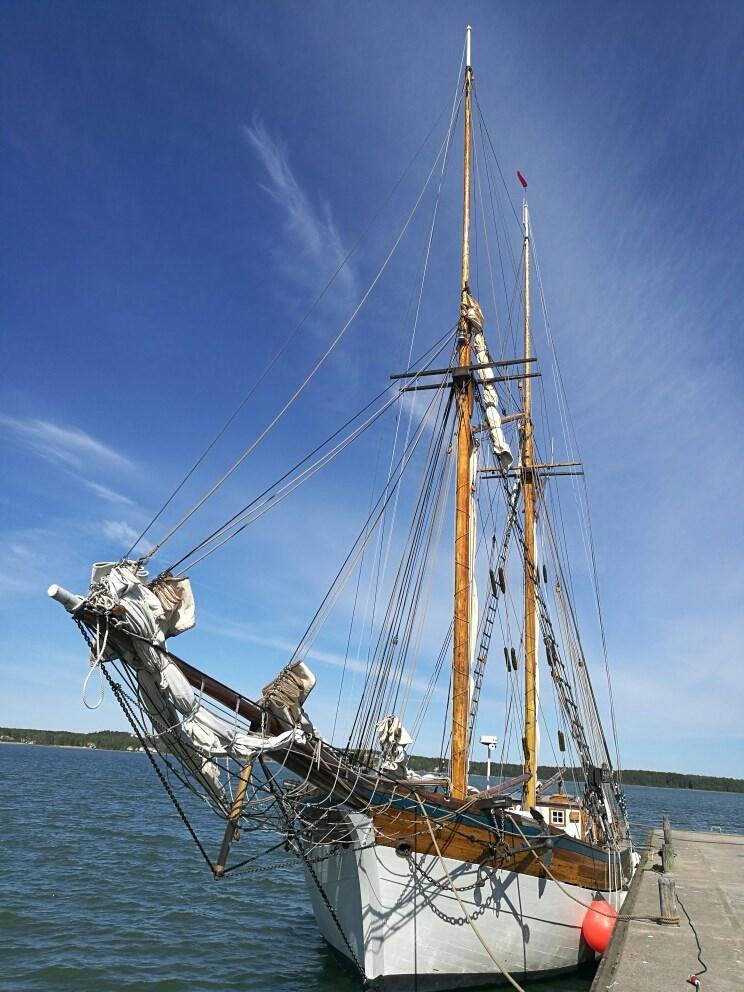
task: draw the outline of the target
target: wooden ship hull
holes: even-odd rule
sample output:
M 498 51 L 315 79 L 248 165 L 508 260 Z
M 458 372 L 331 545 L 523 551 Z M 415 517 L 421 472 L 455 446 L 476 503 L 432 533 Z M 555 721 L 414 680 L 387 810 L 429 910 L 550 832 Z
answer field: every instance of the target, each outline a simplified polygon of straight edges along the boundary
M 271 757 L 284 771 L 281 783 L 288 836 L 303 865 L 314 915 L 324 940 L 359 973 L 364 986 L 383 990 L 472 988 L 499 982 L 505 972 L 518 979 L 539 979 L 574 970 L 596 958 L 581 935 L 589 904 L 598 897 L 619 910 L 638 861 L 629 842 L 607 846 L 601 837 L 587 840 L 590 821 L 580 802 L 565 795 L 540 797 L 529 814 L 504 790 L 517 787 L 522 777 L 459 801 L 438 791 L 437 785 L 416 777 L 399 778 L 350 764 L 324 742 L 294 741 L 274 747 Z M 161 647 L 157 653 L 198 693 L 254 727 L 264 719 L 266 731 L 280 736 L 290 726 L 255 703 Z M 54 593 L 89 631 L 107 622 L 109 649 L 118 657 L 133 659 L 140 640 L 80 598 L 53 587 Z M 239 786 L 250 778 L 250 768 L 238 777 L 222 851 L 211 869 L 221 878 L 246 794 Z M 561 812 L 564 829 L 551 825 L 551 811 Z M 165 732 L 160 740 L 177 751 L 180 745 Z
M 343 851 L 329 847 L 306 874 L 308 890 L 318 925 L 326 941 L 356 970 L 363 971 L 371 988 L 386 990 L 443 990 L 495 984 L 504 978 L 476 934 L 476 929 L 505 969 L 518 980 L 548 978 L 596 960 L 581 934 L 587 905 L 600 894 L 617 910 L 626 896 L 617 875 L 632 873 L 630 850 L 619 866 L 603 852 L 584 844 L 559 839 L 550 868 L 554 881 L 530 853 L 503 858 L 503 867 L 494 867 L 480 842 L 494 836 L 484 829 L 476 841 L 469 839 L 473 826 L 454 826 L 440 841 L 450 851 L 471 849 L 473 860 L 437 855 L 425 828 L 413 844 L 421 853 L 411 854 L 391 842 L 375 843 L 376 819 L 353 813 L 349 816 L 357 842 Z M 510 836 L 512 848 L 523 847 L 520 837 Z

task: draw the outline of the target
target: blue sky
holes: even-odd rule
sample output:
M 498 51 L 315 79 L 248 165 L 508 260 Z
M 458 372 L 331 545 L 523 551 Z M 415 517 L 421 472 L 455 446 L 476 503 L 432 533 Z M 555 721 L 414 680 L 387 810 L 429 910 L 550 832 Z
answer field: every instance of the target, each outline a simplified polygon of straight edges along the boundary
M 744 417 L 742 317 L 744 10 L 737 4 L 621 4 L 591 9 L 579 4 L 72 4 L 56 2 L 4 4 L 0 45 L 2 263 L 0 281 L 3 370 L 0 380 L 0 679 L 0 724 L 74 729 L 124 726 L 113 701 L 91 714 L 79 700 L 86 658 L 74 626 L 44 595 L 50 581 L 83 591 L 91 561 L 117 558 L 248 389 L 360 234 L 368 235 L 299 335 L 278 375 L 264 383 L 183 494 L 181 511 L 203 491 L 270 419 L 344 321 L 374 273 L 413 201 L 443 135 L 458 68 L 465 22 L 473 23 L 477 91 L 505 175 L 526 174 L 546 297 L 588 480 L 624 765 L 744 776 L 744 528 L 741 424 Z M 179 652 L 250 695 L 276 672 L 302 633 L 365 512 L 377 450 L 366 442 L 328 471 L 193 574 L 200 624 L 179 643 Z M 427 201 L 369 303 L 303 398 L 173 548 L 183 550 L 337 425 L 341 412 L 358 408 L 406 363 L 410 338 L 409 310 L 432 204 Z M 442 207 L 415 350 L 423 350 L 457 318 L 457 195 Z M 342 623 L 318 647 L 311 712 L 321 727 L 334 717 Z M 439 125 L 384 208 L 380 206 L 437 120 Z M 431 728 L 416 743 L 424 753 L 439 747 Z M 459 182 L 455 158 L 447 190 Z

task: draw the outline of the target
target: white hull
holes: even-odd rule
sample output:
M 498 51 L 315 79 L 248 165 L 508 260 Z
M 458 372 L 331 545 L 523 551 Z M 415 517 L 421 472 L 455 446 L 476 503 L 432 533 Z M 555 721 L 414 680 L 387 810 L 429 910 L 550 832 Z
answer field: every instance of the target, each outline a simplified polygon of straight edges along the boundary
M 362 849 L 341 851 L 311 865 L 318 882 L 306 868 L 307 882 L 316 919 L 326 941 L 365 974 L 372 987 L 384 989 L 450 989 L 498 982 L 502 975 L 475 935 L 451 889 L 437 857 L 415 857 L 427 874 L 417 873 L 414 879 L 408 858 L 399 856 L 393 848 L 376 845 Z M 595 957 L 580 936 L 585 909 L 571 898 L 553 881 L 507 871 L 489 871 L 482 875 L 484 886 L 467 888 L 478 880 L 478 869 L 473 864 L 443 859 L 471 918 L 498 961 L 515 977 L 539 978 L 574 969 Z M 372 841 L 371 823 L 365 816 L 353 815 L 360 848 Z M 565 889 L 586 905 L 595 897 L 593 891 L 566 885 Z M 625 894 L 603 893 L 618 909 Z M 312 857 L 322 856 L 322 849 L 315 849 Z M 332 915 L 317 882 L 334 911 Z

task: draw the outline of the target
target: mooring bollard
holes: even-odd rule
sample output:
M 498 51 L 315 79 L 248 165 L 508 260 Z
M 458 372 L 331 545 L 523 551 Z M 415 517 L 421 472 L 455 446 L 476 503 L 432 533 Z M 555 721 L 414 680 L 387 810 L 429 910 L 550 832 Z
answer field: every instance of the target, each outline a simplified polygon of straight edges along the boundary
M 674 866 L 675 854 L 672 844 L 672 836 L 670 819 L 668 815 L 663 815 L 663 843 L 660 852 L 662 867 L 662 871 L 665 873 L 672 871 Z
M 661 850 L 662 872 L 667 873 L 673 870 L 675 857 L 673 848 L 670 843 L 665 842 L 662 846 Z
M 672 843 L 672 839 L 670 819 L 668 815 L 663 815 L 663 825 L 664 843 L 669 845 L 671 847 Z
M 668 875 L 660 875 L 658 879 L 660 906 L 660 920 L 662 924 L 679 925 L 679 918 L 677 906 L 675 886 L 675 881 L 673 877 Z

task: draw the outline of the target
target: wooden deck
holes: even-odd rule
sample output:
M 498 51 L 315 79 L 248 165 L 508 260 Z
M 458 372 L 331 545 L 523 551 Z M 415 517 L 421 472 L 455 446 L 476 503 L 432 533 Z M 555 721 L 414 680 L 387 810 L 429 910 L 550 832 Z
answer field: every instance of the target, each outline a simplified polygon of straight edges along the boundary
M 682 992 L 694 988 L 686 982 L 691 974 L 700 975 L 700 992 L 741 992 L 744 987 L 744 836 L 718 833 L 700 833 L 674 830 L 672 823 L 672 844 L 675 854 L 673 869 L 669 874 L 675 879 L 679 925 L 619 920 L 608 949 L 595 976 L 590 992 L 668 992 Z M 623 914 L 659 917 L 660 911 L 658 878 L 661 871 L 660 849 L 663 841 L 662 830 L 651 834 L 651 853 L 636 874 L 623 910 Z M 698 940 L 708 972 L 698 960 Z

